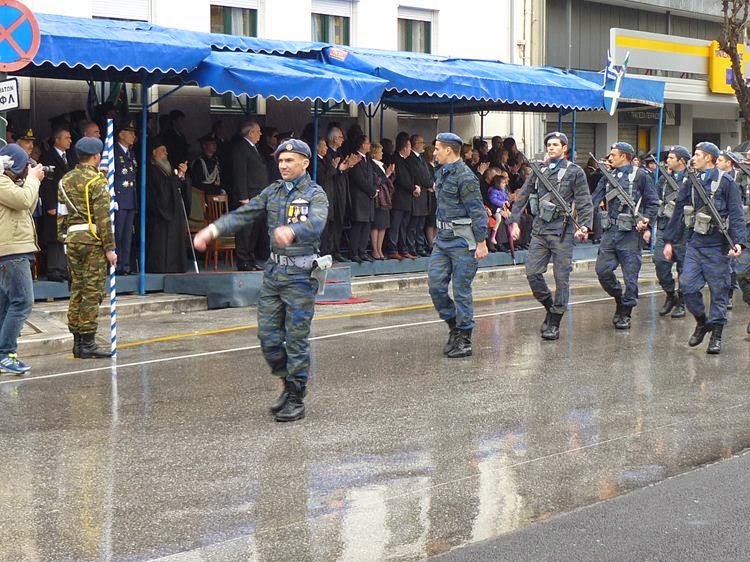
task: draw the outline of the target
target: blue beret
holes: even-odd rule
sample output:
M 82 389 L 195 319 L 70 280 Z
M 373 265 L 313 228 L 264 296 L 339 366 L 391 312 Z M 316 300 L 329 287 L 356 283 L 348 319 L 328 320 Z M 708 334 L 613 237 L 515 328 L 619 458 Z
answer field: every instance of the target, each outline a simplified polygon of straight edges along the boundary
M 0 150 L 0 156 L 6 156 L 10 158 L 13 163 L 9 170 L 16 176 L 20 175 L 27 166 L 29 158 L 27 152 L 17 144 L 8 144 Z
M 436 140 L 442 143 L 449 144 L 456 144 L 460 146 L 464 144 L 462 139 L 457 135 L 453 133 L 449 132 L 442 132 L 437 135 Z
M 744 160 L 741 155 L 737 153 L 730 150 L 722 150 L 719 154 L 730 160 L 734 163 L 738 164 Z
M 611 149 L 616 149 L 624 153 L 630 154 L 633 158 L 636 154 L 635 150 L 632 145 L 626 142 L 615 142 L 611 147 Z
M 715 144 L 710 142 L 705 141 L 697 144 L 695 147 L 696 150 L 700 150 L 704 152 L 713 155 L 715 159 L 718 157 L 720 152 L 719 148 Z
M 103 144 L 100 139 L 91 137 L 84 137 L 75 142 L 75 150 L 79 153 L 89 156 L 102 153 L 103 148 Z
M 299 154 L 309 159 L 311 158 L 311 151 L 307 143 L 298 139 L 287 139 L 279 143 L 279 144 L 274 153 L 274 158 L 278 159 L 279 155 L 284 152 L 291 152 Z
M 681 145 L 675 145 L 670 147 L 668 151 L 669 153 L 673 153 L 678 158 L 683 160 L 687 162 L 691 159 L 691 154 L 689 150 L 685 147 Z
M 559 139 L 563 145 L 568 145 L 568 137 L 563 133 L 558 131 L 554 131 L 547 134 L 544 138 L 545 147 L 549 139 Z

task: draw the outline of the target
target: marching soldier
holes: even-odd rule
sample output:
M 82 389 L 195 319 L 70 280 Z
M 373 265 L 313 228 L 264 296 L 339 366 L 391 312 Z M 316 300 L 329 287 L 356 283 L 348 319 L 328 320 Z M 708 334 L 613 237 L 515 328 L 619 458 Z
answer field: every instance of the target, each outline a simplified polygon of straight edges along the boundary
M 683 293 L 681 289 L 676 292 L 676 282 L 671 270 L 676 263 L 677 277 L 681 278 L 684 265 L 686 246 L 686 230 L 683 225 L 677 227 L 673 244 L 673 255 L 671 261 L 664 258 L 664 231 L 674 211 L 679 191 L 686 178 L 686 168 L 691 155 L 687 148 L 677 145 L 670 148 L 667 158 L 667 166 L 672 182 L 668 177 L 661 176 L 657 188 L 661 203 L 657 217 L 653 256 L 657 278 L 666 295 L 665 303 L 659 311 L 659 316 L 665 316 L 671 313 L 671 318 L 681 318 L 686 316 Z
M 738 172 L 736 168 L 740 161 L 740 156 L 729 150 L 721 150 L 719 156 L 716 161 L 716 168 L 721 172 L 723 172 L 733 179 L 739 188 L 742 189 L 736 180 Z M 733 297 L 735 290 L 740 290 L 736 270 L 736 258 L 732 258 L 730 261 L 731 274 L 727 308 L 727 310 L 733 310 Z
M 606 197 L 607 210 L 601 212 L 603 231 L 595 268 L 601 286 L 616 301 L 616 310 L 612 320 L 616 329 L 625 330 L 630 329 L 632 309 L 637 305 L 638 293 L 638 278 L 642 263 L 641 237 L 655 218 L 658 210 L 658 198 L 652 181 L 647 173 L 631 164 L 636 152 L 628 142 L 618 142 L 612 145 L 607 160 L 613 172 L 602 177 L 592 197 L 593 204 L 597 208 Z M 627 204 L 613 182 L 617 182 L 629 199 L 637 203 L 634 208 Z M 617 266 L 621 267 L 625 287 L 624 291 L 614 272 Z
M 314 303 L 319 281 L 311 277 L 318 255 L 321 235 L 327 219 L 328 201 L 323 189 L 311 180 L 307 172 L 311 157 L 310 147 L 303 141 L 291 139 L 280 143 L 274 154 L 282 179 L 274 182 L 246 203 L 197 233 L 195 237 L 195 249 L 203 251 L 214 238 L 232 234 L 256 221 L 266 217 L 272 253 L 265 267 L 258 309 L 258 335 L 264 356 L 273 373 L 284 381 L 284 390 L 271 408 L 277 422 L 289 422 L 301 419 L 305 416 L 304 399 L 310 364 L 308 335 L 314 312 Z
M 696 327 L 688 343 L 690 347 L 698 346 L 711 331 L 707 354 L 720 354 L 723 327 L 726 323 L 726 311 L 730 278 L 730 259 L 741 255 L 747 236 L 740 194 L 733 179 L 727 174 L 721 172 L 714 166 L 720 153 L 717 146 L 709 142 L 700 142 L 694 149 L 693 164 L 699 177 L 689 175 L 678 196 L 674 212 L 664 233 L 664 258 L 672 259 L 674 243 L 683 222 L 691 229 L 688 237 L 684 268 L 680 281 L 688 311 L 696 317 Z M 707 316 L 701 290 L 707 283 L 711 297 L 709 312 Z M 721 221 L 729 225 L 717 224 L 712 212 L 712 206 L 717 211 Z
M 65 175 L 58 185 L 58 198 L 60 202 L 58 216 L 58 239 L 65 244 L 71 277 L 70 297 L 68 311 L 68 327 L 74 338 L 73 356 L 77 358 L 106 358 L 112 355 L 100 349 L 96 343 L 97 320 L 106 278 L 106 263 L 116 266 L 117 258 L 109 210 L 109 197 L 107 181 L 99 169 L 103 144 L 99 139 L 84 136 L 74 144 L 79 164 Z
M 437 202 L 437 226 L 439 230 L 428 265 L 428 279 L 429 291 L 434 305 L 439 315 L 449 326 L 449 338 L 442 352 L 450 358 L 472 356 L 471 335 L 474 327 L 472 291 L 471 286 L 478 267 L 478 261 L 487 256 L 488 252 L 486 241 L 488 234 L 486 212 L 484 208 L 477 177 L 460 157 L 463 140 L 453 133 L 439 133 L 436 139 L 435 156 L 441 165 L 436 182 Z M 454 300 L 450 297 L 448 287 L 452 281 Z
M 509 221 L 512 225 L 511 236 L 516 241 L 520 235 L 518 221 L 532 194 L 538 202 L 532 229 L 532 236 L 526 264 L 526 276 L 535 298 L 544 305 L 547 313 L 541 329 L 541 337 L 546 340 L 557 340 L 559 336 L 559 326 L 569 300 L 569 280 L 572 264 L 574 237 L 582 241 L 586 238 L 593 219 L 593 208 L 585 173 L 578 165 L 565 159 L 568 143 L 567 136 L 560 132 L 553 132 L 544 137 L 548 159 L 540 170 L 569 206 L 574 203 L 578 217 L 576 221 L 569 217 L 549 189 L 534 175 L 529 177 L 519 192 Z M 556 288 L 554 298 L 544 278 L 550 258 L 553 264 Z
M 122 125 L 117 134 L 117 141 L 114 146 L 115 172 L 114 186 L 117 205 L 117 209 L 115 213 L 115 237 L 118 256 L 118 263 L 117 274 L 128 276 L 131 272 L 131 253 L 133 237 L 133 230 L 137 206 L 136 175 L 136 159 L 132 152 L 132 148 L 136 139 L 136 130 L 134 122 L 130 121 Z
M 745 247 L 750 246 L 750 175 L 744 170 L 748 169 L 745 161 L 741 154 L 737 153 L 732 153 L 736 156 L 735 164 L 740 168 L 737 172 L 736 177 L 736 184 L 740 190 L 743 206 L 746 227 L 748 230 L 748 239 Z M 744 252 L 734 261 L 737 282 L 742 292 L 744 302 L 750 306 L 750 252 Z M 747 333 L 750 334 L 750 322 L 747 328 Z

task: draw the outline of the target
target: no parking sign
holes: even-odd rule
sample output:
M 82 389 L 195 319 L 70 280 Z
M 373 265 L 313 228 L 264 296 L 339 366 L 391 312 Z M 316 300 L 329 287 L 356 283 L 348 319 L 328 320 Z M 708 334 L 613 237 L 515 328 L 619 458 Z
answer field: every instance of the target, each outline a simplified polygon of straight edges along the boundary
M 16 0 L 0 0 L 0 72 L 11 72 L 19 70 L 29 64 L 37 52 L 40 44 L 40 31 L 36 19 L 28 7 Z

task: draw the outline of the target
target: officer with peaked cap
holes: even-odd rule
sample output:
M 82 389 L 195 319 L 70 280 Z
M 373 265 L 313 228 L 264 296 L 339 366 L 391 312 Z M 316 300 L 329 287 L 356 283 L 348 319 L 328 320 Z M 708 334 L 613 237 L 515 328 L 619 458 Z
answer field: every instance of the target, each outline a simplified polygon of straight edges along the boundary
M 34 134 L 33 130 L 29 128 L 22 135 L 17 138 L 16 143 L 26 151 L 30 157 L 34 148 L 34 144 L 37 139 Z
M 533 195 L 538 208 L 531 210 L 535 215 L 526 265 L 527 279 L 534 295 L 545 307 L 547 314 L 541 329 L 541 337 L 546 340 L 558 340 L 560 322 L 567 308 L 569 296 L 569 280 L 572 264 L 574 237 L 582 241 L 586 238 L 593 221 L 593 208 L 585 173 L 578 165 L 565 159 L 568 143 L 567 136 L 560 132 L 551 132 L 544 139 L 548 158 L 540 170 L 575 212 L 580 229 L 576 228 L 575 223 L 567 216 L 554 196 L 534 174 L 530 175 L 519 192 L 509 221 L 512 225 L 511 235 L 515 241 L 521 236 L 518 224 L 521 214 Z M 550 259 L 553 264 L 556 289 L 554 298 L 544 278 Z
M 437 209 L 436 214 L 438 233 L 434 241 L 428 267 L 428 283 L 431 299 L 439 315 L 449 326 L 449 338 L 443 351 L 448 358 L 469 357 L 472 353 L 471 337 L 474 326 L 472 290 L 471 286 L 477 270 L 479 261 L 487 255 L 488 218 L 484 206 L 477 177 L 461 158 L 462 138 L 452 133 L 439 133 L 436 138 L 435 156 L 441 167 L 437 173 L 436 184 Z M 453 299 L 449 296 L 449 285 L 452 281 Z
M 679 191 L 686 180 L 686 171 L 691 155 L 688 149 L 677 144 L 669 149 L 666 164 L 670 178 L 660 176 L 657 188 L 657 192 L 661 202 L 657 217 L 653 256 L 656 274 L 660 285 L 667 295 L 663 306 L 659 311 L 659 316 L 665 316 L 671 314 L 671 318 L 681 318 L 685 316 L 684 297 L 682 290 L 677 291 L 675 279 L 672 273 L 673 265 L 676 265 L 677 274 L 681 285 L 681 277 L 684 265 L 686 237 L 687 232 L 684 226 L 676 231 L 673 243 L 673 255 L 671 260 L 667 260 L 663 255 L 664 245 L 664 231 L 674 211 Z
M 312 181 L 307 171 L 312 156 L 309 146 L 301 140 L 290 139 L 281 142 L 274 153 L 282 179 L 274 182 L 246 204 L 225 215 L 195 235 L 195 248 L 202 251 L 213 239 L 234 233 L 256 220 L 266 217 L 271 245 L 271 255 L 265 267 L 258 308 L 258 334 L 263 354 L 273 374 L 283 379 L 284 388 L 279 398 L 270 408 L 278 422 L 297 421 L 305 416 L 304 398 L 310 367 L 309 344 L 308 340 L 318 282 L 311 274 L 319 257 L 320 238 L 327 219 L 328 200 L 323 189 Z
M 723 328 L 726 323 L 726 311 L 730 278 L 730 258 L 740 256 L 747 241 L 747 233 L 739 191 L 734 181 L 728 174 L 720 172 L 715 165 L 720 153 L 717 146 L 709 142 L 701 142 L 696 145 L 692 162 L 697 178 L 690 173 L 678 196 L 675 209 L 664 233 L 664 257 L 671 260 L 673 253 L 673 244 L 684 220 L 689 230 L 684 268 L 680 281 L 687 309 L 696 319 L 696 327 L 687 344 L 692 347 L 699 345 L 710 331 L 711 336 L 707 350 L 709 354 L 720 354 Z M 698 189 L 703 190 L 706 199 L 712 201 L 721 219 L 726 224 L 732 244 L 728 242 L 711 215 Z M 708 284 L 711 298 L 709 311 L 707 315 L 701 290 Z
M 59 203 L 57 217 L 58 239 L 65 244 L 70 274 L 70 297 L 67 317 L 69 330 L 74 336 L 73 356 L 77 358 L 110 358 L 110 352 L 99 349 L 95 340 L 98 323 L 98 316 L 106 274 L 107 263 L 116 266 L 117 258 L 109 209 L 110 199 L 106 177 L 99 171 L 103 143 L 97 138 L 84 137 L 76 142 L 75 147 L 78 163 L 74 169 L 65 174 L 59 182 L 58 197 Z
M 659 203 L 655 188 L 649 175 L 641 169 L 632 167 L 635 150 L 628 142 L 617 142 L 611 146 L 608 160 L 614 179 L 636 204 L 636 210 L 629 207 L 618 194 L 618 189 L 610 183 L 606 176 L 602 177 L 591 199 L 596 209 L 605 200 L 607 205 L 606 211 L 601 211 L 603 231 L 595 268 L 601 286 L 616 301 L 616 309 L 612 322 L 618 330 L 628 330 L 631 325 L 631 314 L 638 301 L 638 278 L 642 263 L 641 240 L 643 233 L 650 228 L 657 215 Z M 625 288 L 623 289 L 615 274 L 617 267 L 621 267 Z
M 136 159 L 133 153 L 133 146 L 136 140 L 136 129 L 133 121 L 126 121 L 117 126 L 117 138 L 114 148 L 114 185 L 117 207 L 115 215 L 115 234 L 118 257 L 118 263 L 117 274 L 126 275 L 131 274 L 131 255 L 134 223 L 138 205 L 136 180 L 137 176 L 137 170 Z

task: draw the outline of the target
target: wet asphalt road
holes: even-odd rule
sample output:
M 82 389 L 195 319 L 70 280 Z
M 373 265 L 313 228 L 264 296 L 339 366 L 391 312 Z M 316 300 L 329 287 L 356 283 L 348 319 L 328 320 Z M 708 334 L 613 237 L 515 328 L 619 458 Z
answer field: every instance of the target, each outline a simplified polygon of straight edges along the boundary
M 537 335 L 542 316 L 524 281 L 477 284 L 475 356 L 451 361 L 440 354 L 446 330 L 429 306 L 425 289 L 373 295 L 370 304 L 319 309 L 313 328 L 313 372 L 304 422 L 275 424 L 265 410 L 278 391 L 258 349 L 252 310 L 235 310 L 124 320 L 120 328 L 124 345 L 115 371 L 102 362 L 76 361 L 64 355 L 35 359 L 33 375 L 21 381 L 2 376 L 0 385 L 0 560 L 301 560 L 418 560 L 519 531 L 538 529 L 540 521 L 629 492 L 743 450 L 750 444 L 750 339 L 745 333 L 750 310 L 739 301 L 732 315 L 722 356 L 706 356 L 704 348 L 686 348 L 693 321 L 658 318 L 661 301 L 647 269 L 631 332 L 616 332 L 611 324 L 612 306 L 589 271 L 575 274 L 571 312 L 565 316 L 561 341 L 543 343 Z

